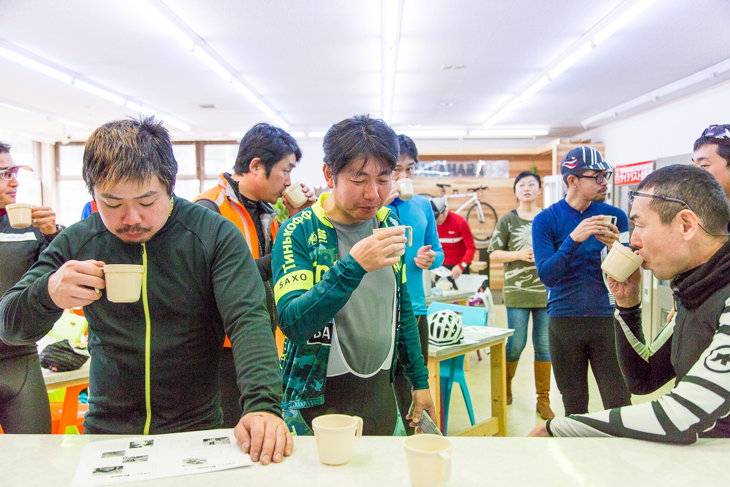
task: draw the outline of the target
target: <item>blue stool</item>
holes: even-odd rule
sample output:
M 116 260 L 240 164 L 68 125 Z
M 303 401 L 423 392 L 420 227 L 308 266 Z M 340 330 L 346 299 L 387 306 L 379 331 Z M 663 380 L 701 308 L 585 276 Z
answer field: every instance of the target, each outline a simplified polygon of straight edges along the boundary
M 459 383 L 471 425 L 475 426 L 475 419 L 471 400 L 464 372 L 464 355 L 443 361 L 442 360 L 440 370 L 440 379 L 442 403 L 441 426 L 442 431 L 446 436 L 448 429 L 448 418 L 450 401 L 453 384 Z
M 441 427 L 443 433 L 447 435 L 449 408 L 452 388 L 454 383 L 459 383 L 471 424 L 475 426 L 475 419 L 472 404 L 464 371 L 464 355 L 441 361 L 440 373 L 441 393 L 442 402 Z M 487 310 L 483 307 L 464 306 L 436 301 L 430 303 L 427 313 L 431 314 L 442 309 L 452 310 L 461 316 L 463 326 L 486 326 L 487 318 Z

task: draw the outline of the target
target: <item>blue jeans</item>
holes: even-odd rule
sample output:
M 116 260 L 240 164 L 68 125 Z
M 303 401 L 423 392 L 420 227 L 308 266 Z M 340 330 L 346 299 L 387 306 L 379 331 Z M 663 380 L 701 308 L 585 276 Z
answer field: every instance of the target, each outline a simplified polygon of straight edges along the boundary
M 548 317 L 546 308 L 513 308 L 507 307 L 507 313 L 508 325 L 509 329 L 514 330 L 514 334 L 508 339 L 506 346 L 506 355 L 507 361 L 518 361 L 527 341 L 528 325 L 530 315 L 532 312 L 533 333 L 534 361 L 551 362 L 548 333 Z

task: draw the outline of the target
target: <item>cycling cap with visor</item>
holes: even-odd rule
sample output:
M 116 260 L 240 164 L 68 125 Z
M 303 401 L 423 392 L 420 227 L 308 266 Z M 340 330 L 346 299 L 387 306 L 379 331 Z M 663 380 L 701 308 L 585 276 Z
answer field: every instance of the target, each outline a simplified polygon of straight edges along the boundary
M 562 177 L 565 181 L 569 175 L 580 174 L 587 170 L 604 171 L 609 171 L 613 169 L 609 163 L 605 161 L 601 153 L 593 147 L 585 146 L 580 146 L 569 151 L 562 160 L 560 167 Z

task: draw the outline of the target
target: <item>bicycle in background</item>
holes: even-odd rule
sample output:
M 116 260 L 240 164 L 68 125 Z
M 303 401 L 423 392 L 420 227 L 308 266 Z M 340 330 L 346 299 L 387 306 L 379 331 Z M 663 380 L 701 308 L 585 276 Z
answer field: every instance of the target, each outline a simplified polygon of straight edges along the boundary
M 498 222 L 497 213 L 493 206 L 479 198 L 481 191 L 489 189 L 488 186 L 481 186 L 473 188 L 468 188 L 468 193 L 458 193 L 458 189 L 453 189 L 451 194 L 447 194 L 447 188 L 451 188 L 451 184 L 436 184 L 442 194 L 439 195 L 447 201 L 447 208 L 450 199 L 467 198 L 456 210 L 449 210 L 457 213 L 461 213 L 466 210 L 466 214 L 465 218 L 471 229 L 475 240 L 481 242 L 489 242 Z M 432 198 L 435 196 L 428 194 L 423 195 Z

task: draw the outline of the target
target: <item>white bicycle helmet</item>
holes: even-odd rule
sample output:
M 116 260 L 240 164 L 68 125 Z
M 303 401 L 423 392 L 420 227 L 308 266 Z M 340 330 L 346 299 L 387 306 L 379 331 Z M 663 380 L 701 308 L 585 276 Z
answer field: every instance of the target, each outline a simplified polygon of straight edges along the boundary
M 443 346 L 457 344 L 461 342 L 463 337 L 463 324 L 460 316 L 452 310 L 445 309 L 434 312 L 428 316 L 429 334 L 429 343 L 438 346 Z

